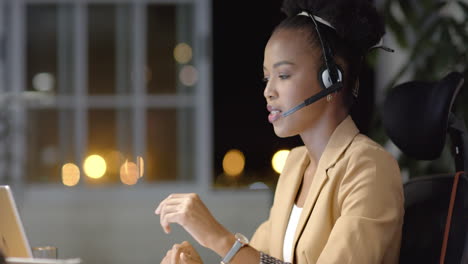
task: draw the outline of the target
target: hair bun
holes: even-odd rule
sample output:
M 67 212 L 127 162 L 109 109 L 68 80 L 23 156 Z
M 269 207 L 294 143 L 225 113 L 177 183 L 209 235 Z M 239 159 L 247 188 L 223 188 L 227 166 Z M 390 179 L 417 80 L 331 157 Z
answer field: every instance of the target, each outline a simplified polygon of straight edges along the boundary
M 383 20 L 370 0 L 283 0 L 282 11 L 289 17 L 294 16 L 303 11 L 307 11 L 328 21 L 336 28 L 338 34 L 343 40 L 351 45 L 362 53 L 366 51 L 377 43 L 385 33 L 385 29 Z

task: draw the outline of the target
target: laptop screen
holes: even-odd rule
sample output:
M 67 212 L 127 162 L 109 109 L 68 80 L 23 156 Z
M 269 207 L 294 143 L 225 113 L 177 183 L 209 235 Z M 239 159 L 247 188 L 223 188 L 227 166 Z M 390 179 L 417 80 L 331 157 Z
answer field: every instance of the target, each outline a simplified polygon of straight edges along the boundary
M 18 212 L 10 187 L 8 186 L 0 186 L 0 249 L 6 257 L 17 257 L 32 258 L 32 253 Z

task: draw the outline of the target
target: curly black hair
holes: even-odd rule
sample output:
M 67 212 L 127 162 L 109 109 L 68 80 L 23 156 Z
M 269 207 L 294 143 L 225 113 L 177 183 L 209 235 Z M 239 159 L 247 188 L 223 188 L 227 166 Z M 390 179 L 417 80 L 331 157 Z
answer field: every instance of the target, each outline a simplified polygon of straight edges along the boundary
M 283 29 L 293 29 L 304 30 L 309 33 L 308 37 L 312 46 L 317 47 L 318 43 L 315 27 L 311 19 L 305 16 L 298 16 L 298 14 L 304 11 L 328 21 L 336 30 L 334 30 L 324 25 L 319 24 L 320 34 L 324 36 L 328 45 L 330 46 L 334 54 L 344 60 L 347 70 L 344 74 L 344 89 L 346 92 L 345 103 L 350 109 L 354 102 L 351 91 L 359 77 L 362 62 L 369 49 L 378 43 L 385 33 L 385 28 L 383 19 L 379 14 L 373 4 L 370 0 L 284 0 L 281 9 L 288 17 L 275 28 L 274 32 Z
M 340 38 L 350 45 L 357 49 L 362 53 L 366 51 L 371 47 L 375 45 L 385 33 L 384 21 L 377 11 L 375 7 L 370 0 L 283 0 L 282 11 L 289 17 L 283 23 L 293 20 L 301 11 L 306 11 L 313 15 L 318 16 L 328 21 L 336 28 L 336 32 Z

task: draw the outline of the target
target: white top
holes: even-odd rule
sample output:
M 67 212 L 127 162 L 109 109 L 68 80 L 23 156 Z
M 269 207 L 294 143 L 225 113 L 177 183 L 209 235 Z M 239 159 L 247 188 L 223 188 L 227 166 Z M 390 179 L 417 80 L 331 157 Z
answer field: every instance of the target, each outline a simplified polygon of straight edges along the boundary
M 283 261 L 291 263 L 293 259 L 293 255 L 294 255 L 292 251 L 294 237 L 300 217 L 302 210 L 303 209 L 298 207 L 294 204 L 289 220 L 285 235 L 283 247 Z

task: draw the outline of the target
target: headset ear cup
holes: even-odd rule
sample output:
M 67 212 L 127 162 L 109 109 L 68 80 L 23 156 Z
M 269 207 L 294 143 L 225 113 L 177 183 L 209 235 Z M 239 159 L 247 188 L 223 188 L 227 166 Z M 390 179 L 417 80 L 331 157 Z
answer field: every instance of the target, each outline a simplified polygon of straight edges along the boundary
M 321 84 L 323 89 L 326 89 L 332 86 L 332 83 L 329 71 L 328 69 L 324 68 L 321 72 L 319 77 L 320 77 Z
M 323 89 L 326 89 L 332 86 L 333 84 L 329 71 L 329 69 L 324 66 L 322 66 L 319 72 L 319 82 Z M 337 67 L 336 69 L 338 73 L 338 78 L 337 82 L 342 82 L 342 73 L 341 69 Z

